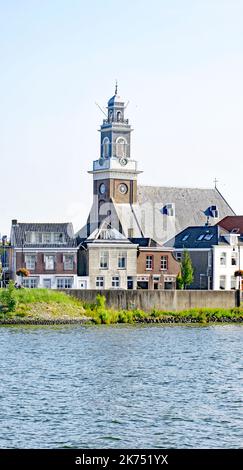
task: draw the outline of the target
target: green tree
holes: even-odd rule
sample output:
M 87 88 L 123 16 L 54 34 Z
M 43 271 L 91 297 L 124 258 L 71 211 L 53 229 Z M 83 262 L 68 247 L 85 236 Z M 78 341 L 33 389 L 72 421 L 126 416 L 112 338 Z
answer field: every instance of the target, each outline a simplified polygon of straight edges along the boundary
M 181 275 L 183 287 L 185 288 L 189 287 L 192 283 L 194 279 L 194 271 L 189 253 L 186 249 L 183 254 L 181 265 Z
M 8 312 L 12 312 L 15 311 L 17 303 L 16 294 L 16 292 L 13 281 L 10 281 L 10 282 L 7 288 L 6 288 L 1 291 L 1 295 L 0 299 L 2 304 L 7 310 Z

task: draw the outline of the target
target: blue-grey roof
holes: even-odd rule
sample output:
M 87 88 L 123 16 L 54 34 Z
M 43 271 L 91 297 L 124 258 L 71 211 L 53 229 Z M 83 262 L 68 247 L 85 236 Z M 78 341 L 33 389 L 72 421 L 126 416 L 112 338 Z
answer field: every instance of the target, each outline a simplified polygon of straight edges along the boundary
M 198 248 L 200 249 L 205 248 L 210 248 L 214 245 L 223 244 L 227 243 L 223 236 L 223 233 L 227 233 L 226 231 L 222 231 L 217 225 L 213 226 L 207 226 L 192 226 L 188 227 L 182 231 L 165 243 L 165 246 L 170 247 L 177 249 L 192 249 Z
M 29 247 L 33 248 L 46 247 L 50 248 L 65 247 L 65 248 L 77 246 L 77 242 L 74 233 L 72 223 L 17 223 L 16 225 L 12 225 L 11 232 L 11 243 L 16 247 Z M 26 234 L 29 232 L 54 233 L 59 233 L 64 235 L 63 240 L 60 239 L 60 243 L 53 243 L 49 244 L 39 243 L 28 243 L 26 239 Z

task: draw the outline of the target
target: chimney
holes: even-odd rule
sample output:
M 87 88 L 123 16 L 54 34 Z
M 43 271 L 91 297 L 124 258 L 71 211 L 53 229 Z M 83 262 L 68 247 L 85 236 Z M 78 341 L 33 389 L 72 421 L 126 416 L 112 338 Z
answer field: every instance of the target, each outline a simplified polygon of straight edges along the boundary
M 12 222 L 12 226 L 14 226 L 18 224 L 18 223 L 17 219 L 13 219 Z

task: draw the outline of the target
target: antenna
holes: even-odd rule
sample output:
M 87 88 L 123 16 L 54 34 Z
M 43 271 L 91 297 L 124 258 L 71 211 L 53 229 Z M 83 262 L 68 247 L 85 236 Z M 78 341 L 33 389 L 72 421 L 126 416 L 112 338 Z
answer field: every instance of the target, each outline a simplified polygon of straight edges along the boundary
M 106 117 L 107 119 L 107 114 L 97 102 L 95 102 L 95 103 L 100 110 Z

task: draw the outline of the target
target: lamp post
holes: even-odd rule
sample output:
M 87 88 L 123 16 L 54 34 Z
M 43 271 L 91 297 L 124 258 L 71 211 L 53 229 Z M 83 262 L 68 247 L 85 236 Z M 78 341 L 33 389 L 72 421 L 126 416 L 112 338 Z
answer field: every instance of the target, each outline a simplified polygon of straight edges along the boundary
M 2 237 L 3 254 L 2 271 L 2 283 L 3 287 L 6 287 L 6 279 L 5 275 L 6 271 L 6 243 L 7 237 L 6 235 Z

